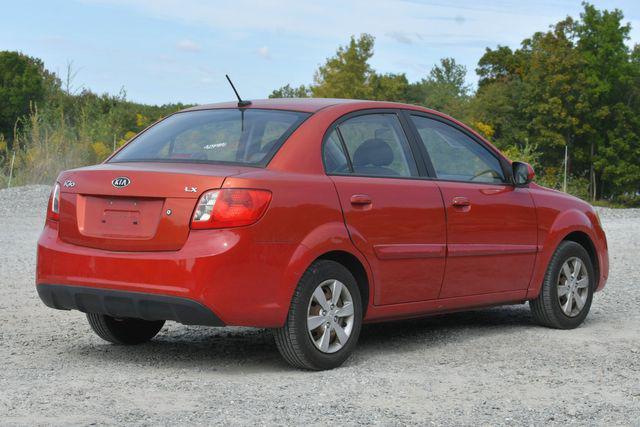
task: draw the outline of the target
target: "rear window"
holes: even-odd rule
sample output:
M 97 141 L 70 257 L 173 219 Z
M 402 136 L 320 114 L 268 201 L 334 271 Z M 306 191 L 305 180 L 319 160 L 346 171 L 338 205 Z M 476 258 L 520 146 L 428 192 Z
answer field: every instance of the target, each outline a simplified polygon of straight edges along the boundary
M 153 126 L 141 134 L 114 156 L 109 162 L 157 161 L 230 163 L 263 166 L 268 162 L 286 139 L 310 114 L 290 111 L 249 109 L 218 109 L 184 112 L 175 114 Z

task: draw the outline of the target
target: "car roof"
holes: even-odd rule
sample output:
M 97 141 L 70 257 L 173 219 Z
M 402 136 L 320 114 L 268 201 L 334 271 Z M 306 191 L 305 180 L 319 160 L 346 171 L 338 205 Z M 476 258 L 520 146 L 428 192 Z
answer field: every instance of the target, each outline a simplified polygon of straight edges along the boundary
M 464 128 L 499 152 L 491 143 L 473 129 L 465 125 L 456 119 L 438 111 L 421 106 L 410 104 L 394 102 L 351 99 L 331 98 L 271 98 L 263 99 L 251 100 L 251 104 L 243 108 L 285 110 L 303 112 L 312 114 L 324 109 L 335 108 L 340 108 L 344 114 L 346 106 L 346 112 L 369 109 L 404 109 L 429 113 L 435 116 L 439 116 Z M 228 102 L 201 105 L 188 108 L 181 111 L 192 111 L 218 109 L 234 109 L 238 108 L 238 101 L 230 101 Z
M 251 100 L 251 104 L 246 108 L 287 110 L 313 113 L 328 107 L 340 105 L 350 105 L 361 108 L 405 108 L 427 110 L 423 108 L 407 104 L 377 101 L 329 98 L 273 98 L 265 99 Z M 235 101 L 231 102 L 226 102 L 202 105 L 189 108 L 183 111 L 231 108 L 238 108 L 238 103 Z
M 345 109 L 353 111 L 369 109 L 402 109 L 411 110 L 419 112 L 425 112 L 445 119 L 449 122 L 454 123 L 472 134 L 477 138 L 482 141 L 495 152 L 502 156 L 499 150 L 489 141 L 475 130 L 452 117 L 433 109 L 411 104 L 393 102 L 334 98 L 271 98 L 265 99 L 251 100 L 251 104 L 244 108 L 284 110 L 304 112 L 312 114 L 320 110 L 332 108 L 340 108 L 344 115 Z M 181 111 L 192 111 L 218 109 L 233 109 L 238 108 L 238 101 L 230 101 L 228 102 L 208 104 L 188 108 Z

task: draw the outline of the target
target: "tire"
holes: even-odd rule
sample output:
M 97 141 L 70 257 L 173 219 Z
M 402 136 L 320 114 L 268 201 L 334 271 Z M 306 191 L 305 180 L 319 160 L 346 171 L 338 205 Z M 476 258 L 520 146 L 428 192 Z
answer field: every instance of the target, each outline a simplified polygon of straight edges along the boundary
M 115 318 L 107 315 L 91 313 L 87 313 L 87 319 L 92 329 L 98 336 L 106 341 L 116 344 L 127 345 L 133 345 L 147 342 L 153 338 L 162 328 L 165 322 L 164 320 L 154 321 L 148 321 L 140 319 L 126 318 Z
M 582 324 L 589 312 L 596 283 L 593 264 L 585 248 L 576 242 L 568 241 L 563 241 L 558 247 L 552 257 L 546 272 L 540 292 L 536 299 L 529 301 L 530 308 L 534 319 L 539 325 L 559 329 L 573 329 Z M 575 274 L 576 264 L 575 260 L 579 260 L 582 264 L 572 288 L 571 283 Z M 586 276 L 588 281 L 585 285 L 583 280 Z M 564 270 L 565 262 L 568 270 Z M 568 273 L 572 274 L 567 278 Z
M 338 367 L 348 358 L 357 344 L 361 328 L 363 314 L 361 296 L 354 276 L 341 264 L 328 260 L 321 260 L 313 263 L 304 273 L 292 298 L 287 319 L 284 326 L 274 331 L 276 345 L 283 358 L 293 367 L 309 370 L 326 370 Z M 317 325 L 314 329 L 309 330 L 307 325 Z M 334 300 L 334 289 L 338 289 L 336 299 Z M 324 304 L 319 303 L 324 296 Z

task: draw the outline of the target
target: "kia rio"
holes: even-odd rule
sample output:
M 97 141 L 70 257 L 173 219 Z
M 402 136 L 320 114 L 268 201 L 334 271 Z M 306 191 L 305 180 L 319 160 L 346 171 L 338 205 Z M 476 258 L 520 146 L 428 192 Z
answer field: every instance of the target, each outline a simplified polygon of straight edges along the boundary
M 321 99 L 283 99 L 201 106 L 178 112 L 149 127 L 100 165 L 61 172 L 52 191 L 45 226 L 38 243 L 37 290 L 42 301 L 51 308 L 84 311 L 92 328 L 99 337 L 116 344 L 138 344 L 154 338 L 167 319 L 187 324 L 216 326 L 235 325 L 274 329 L 276 346 L 286 361 L 297 368 L 317 370 L 334 368 L 343 363 L 354 349 L 363 323 L 402 319 L 495 305 L 529 302 L 535 321 L 550 328 L 573 329 L 586 318 L 595 291 L 603 289 L 609 272 L 606 238 L 594 208 L 577 198 L 536 185 L 532 168 L 524 163 L 510 161 L 472 129 L 443 114 L 417 106 L 383 102 Z

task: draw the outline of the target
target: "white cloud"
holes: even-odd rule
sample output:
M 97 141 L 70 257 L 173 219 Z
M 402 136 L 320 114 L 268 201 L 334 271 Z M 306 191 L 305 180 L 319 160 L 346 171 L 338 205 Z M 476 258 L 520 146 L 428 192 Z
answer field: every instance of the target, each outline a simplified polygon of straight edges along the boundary
M 396 41 L 403 44 L 407 44 L 408 45 L 413 44 L 413 41 L 412 36 L 406 33 L 395 31 L 396 32 L 391 32 L 386 34 L 387 36 Z
M 197 43 L 189 39 L 184 39 L 179 41 L 176 45 L 176 49 L 186 52 L 198 52 L 202 49 L 201 48 Z
M 460 0 L 454 3 L 443 0 L 326 0 L 321 2 L 306 0 L 235 0 L 231 2 L 206 0 L 79 0 L 85 3 L 116 5 L 139 13 L 145 16 L 188 25 L 196 25 L 222 32 L 232 41 L 244 40 L 257 32 L 268 32 L 279 36 L 308 37 L 312 39 L 344 43 L 350 35 L 355 35 L 365 32 L 381 38 L 394 38 L 397 43 L 406 44 L 411 41 L 415 44 L 436 37 L 447 37 L 446 45 L 470 46 L 468 37 L 457 37 L 461 32 L 492 44 L 505 44 L 516 46 L 525 38 L 537 31 L 542 31 L 569 14 L 577 17 L 581 9 L 580 2 L 497 0 Z M 633 35 L 637 38 L 638 27 L 636 21 Z M 627 19 L 638 19 L 629 13 Z
M 307 82 L 318 63 L 335 52 L 336 47 L 347 43 L 350 36 L 368 33 L 376 37 L 375 53 L 371 64 L 380 72 L 407 72 L 409 79 L 418 79 L 442 57 L 453 57 L 469 69 L 469 79 L 473 79 L 473 70 L 486 47 L 494 47 L 499 44 L 517 48 L 523 40 L 538 31 L 543 31 L 568 15 L 577 17 L 582 9 L 580 2 L 499 0 L 394 0 L 325 0 L 321 2 L 309 0 L 235 0 L 231 2 L 208 0 L 78 0 L 85 3 L 113 5 L 123 10 L 170 27 L 192 27 L 210 32 L 212 37 L 208 45 L 211 50 L 215 49 L 230 67 L 262 59 L 273 59 L 265 67 L 273 80 L 280 79 L 278 68 L 285 58 L 296 56 L 300 69 L 304 68 Z M 640 40 L 640 27 L 637 14 L 626 14 L 633 24 L 632 43 Z M 195 51 L 191 46 L 180 50 Z M 273 58 L 276 49 L 279 54 Z
M 269 49 L 267 46 L 264 46 L 257 49 L 257 54 L 261 57 L 268 60 L 272 58 L 271 57 Z
M 462 1 L 458 4 L 436 1 L 430 2 L 374 0 L 329 0 L 322 2 L 294 0 L 236 0 L 232 2 L 218 2 L 202 0 L 81 0 L 92 3 L 113 4 L 136 11 L 144 15 L 188 25 L 198 25 L 231 34 L 237 32 L 267 32 L 278 35 L 345 41 L 351 35 L 367 32 L 379 37 L 410 31 L 425 35 L 447 34 L 450 42 L 464 44 L 467 40 L 457 40 L 454 34 L 461 30 L 482 40 L 491 40 L 497 43 L 516 43 L 536 31 L 542 30 L 567 14 L 567 7 L 560 5 L 541 9 L 529 2 L 503 1 L 497 6 L 490 0 Z M 458 29 L 452 30 L 452 22 Z

